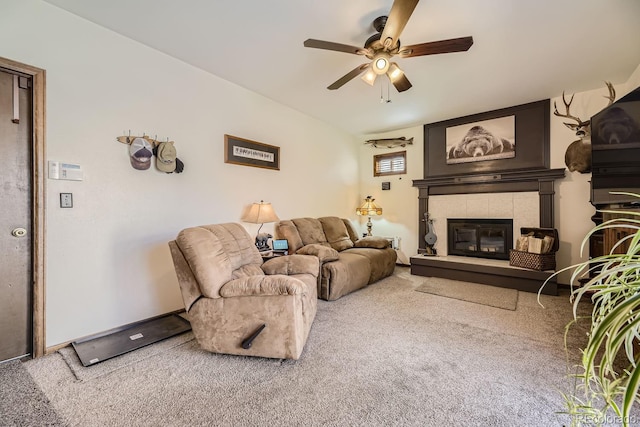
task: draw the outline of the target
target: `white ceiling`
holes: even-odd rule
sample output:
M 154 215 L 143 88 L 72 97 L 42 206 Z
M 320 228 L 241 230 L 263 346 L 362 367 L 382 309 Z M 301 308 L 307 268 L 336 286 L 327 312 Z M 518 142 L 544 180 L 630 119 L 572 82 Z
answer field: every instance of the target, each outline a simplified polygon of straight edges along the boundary
M 406 45 L 466 36 L 473 36 L 474 44 L 468 52 L 396 59 L 414 87 L 400 94 L 381 77 L 372 88 L 357 77 L 336 91 L 328 91 L 327 86 L 367 59 L 360 56 L 303 47 L 303 41 L 312 38 L 359 46 L 374 32 L 371 23 L 376 17 L 388 14 L 393 0 L 45 0 L 50 3 L 234 83 L 356 135 L 394 130 L 558 96 L 562 91 L 573 92 L 602 88 L 605 95 L 604 80 L 623 84 L 640 63 L 640 0 L 424 0 L 418 4 L 399 40 Z M 380 103 L 381 89 L 386 99 L 389 86 L 391 103 Z

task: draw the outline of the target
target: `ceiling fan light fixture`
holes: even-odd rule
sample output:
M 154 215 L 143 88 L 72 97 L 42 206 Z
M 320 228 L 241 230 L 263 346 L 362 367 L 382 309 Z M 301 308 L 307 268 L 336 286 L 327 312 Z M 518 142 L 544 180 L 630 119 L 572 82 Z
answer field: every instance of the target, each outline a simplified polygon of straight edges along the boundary
M 374 72 L 372 67 L 368 67 L 367 71 L 361 78 L 363 81 L 372 86 L 374 85 L 377 76 L 378 75 Z
M 377 33 L 368 38 L 363 47 L 349 45 L 322 40 L 310 39 L 305 40 L 303 46 L 308 47 L 365 56 L 371 62 L 360 65 L 327 87 L 330 90 L 338 89 L 359 75 L 367 84 L 374 85 L 377 76 L 386 75 L 389 80 L 398 92 L 404 92 L 413 86 L 404 73 L 396 64 L 390 61 L 396 55 L 403 58 L 466 51 L 474 44 L 471 36 L 448 39 L 403 46 L 400 40 L 401 34 L 419 1 L 420 0 L 392 0 L 392 5 L 388 15 L 377 17 L 372 24 Z M 366 71 L 366 75 L 361 74 Z
M 374 56 L 373 61 L 373 70 L 376 74 L 380 75 L 385 74 L 388 70 L 390 66 L 390 55 L 385 52 L 380 52 Z
M 400 69 L 396 63 L 391 63 L 391 64 L 387 73 L 387 75 L 392 83 L 396 82 L 396 81 L 404 75 L 404 72 Z

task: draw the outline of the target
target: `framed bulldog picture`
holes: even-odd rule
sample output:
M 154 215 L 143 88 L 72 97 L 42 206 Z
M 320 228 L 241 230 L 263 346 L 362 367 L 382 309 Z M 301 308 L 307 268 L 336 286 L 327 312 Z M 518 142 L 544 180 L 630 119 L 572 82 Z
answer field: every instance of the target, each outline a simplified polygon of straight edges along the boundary
M 464 174 L 491 173 L 514 170 L 549 168 L 550 112 L 550 99 L 535 102 L 424 125 L 424 178 Z

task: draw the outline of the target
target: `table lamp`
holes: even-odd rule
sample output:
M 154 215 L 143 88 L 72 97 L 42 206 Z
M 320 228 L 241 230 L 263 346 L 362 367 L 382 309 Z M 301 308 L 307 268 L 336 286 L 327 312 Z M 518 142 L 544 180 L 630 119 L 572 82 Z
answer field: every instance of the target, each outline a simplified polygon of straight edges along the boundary
M 266 203 L 261 200 L 260 203 L 253 203 L 247 213 L 242 219 L 245 222 L 257 224 L 261 224 L 256 237 L 255 243 L 258 250 L 262 252 L 269 250 L 268 239 L 272 237 L 272 235 L 265 233 L 260 233 L 260 230 L 265 223 L 275 222 L 279 221 L 279 219 L 270 203 Z
M 368 216 L 367 229 L 367 236 L 372 236 L 371 232 L 372 226 L 371 220 L 371 216 L 382 215 L 382 208 L 378 206 L 374 203 L 375 198 L 374 200 L 371 196 L 367 196 L 363 204 L 358 208 L 356 210 L 357 215 L 363 215 Z

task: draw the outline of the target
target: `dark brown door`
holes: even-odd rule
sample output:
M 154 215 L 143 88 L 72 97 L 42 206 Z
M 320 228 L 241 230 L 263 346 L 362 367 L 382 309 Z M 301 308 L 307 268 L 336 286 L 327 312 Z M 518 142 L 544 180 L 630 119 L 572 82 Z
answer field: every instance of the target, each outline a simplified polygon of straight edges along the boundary
M 33 279 L 32 266 L 32 122 L 32 94 L 30 77 L 17 74 L 0 68 L 0 273 L 0 361 L 32 354 L 32 283 Z

